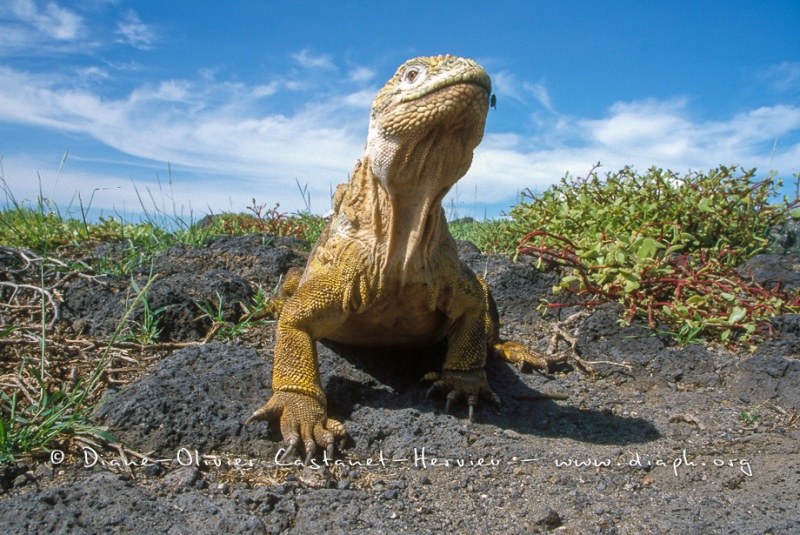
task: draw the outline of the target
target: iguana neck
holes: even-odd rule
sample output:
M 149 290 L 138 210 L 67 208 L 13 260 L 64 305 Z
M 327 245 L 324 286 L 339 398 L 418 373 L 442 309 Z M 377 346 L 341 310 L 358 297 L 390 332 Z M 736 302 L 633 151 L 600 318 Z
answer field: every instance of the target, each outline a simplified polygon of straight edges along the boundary
M 410 271 L 430 269 L 430 258 L 442 239 L 446 238 L 446 222 L 441 203 L 450 186 L 443 186 L 432 176 L 423 180 L 418 177 L 429 177 L 424 169 L 418 169 L 418 160 L 409 164 L 391 166 L 396 179 L 391 181 L 393 188 L 387 188 L 383 181 L 375 176 L 372 163 L 367 155 L 356 167 L 345 192 L 340 211 L 347 220 L 348 234 L 362 243 L 374 244 L 373 253 L 381 271 L 399 274 L 402 281 Z

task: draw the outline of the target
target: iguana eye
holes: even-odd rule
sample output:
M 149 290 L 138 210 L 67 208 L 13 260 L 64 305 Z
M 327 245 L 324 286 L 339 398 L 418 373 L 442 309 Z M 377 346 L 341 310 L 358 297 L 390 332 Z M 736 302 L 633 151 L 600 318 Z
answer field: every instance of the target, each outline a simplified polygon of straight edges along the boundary
M 405 85 L 414 85 L 420 82 L 424 78 L 425 74 L 425 68 L 418 66 L 410 66 L 403 72 L 402 79 L 402 83 Z

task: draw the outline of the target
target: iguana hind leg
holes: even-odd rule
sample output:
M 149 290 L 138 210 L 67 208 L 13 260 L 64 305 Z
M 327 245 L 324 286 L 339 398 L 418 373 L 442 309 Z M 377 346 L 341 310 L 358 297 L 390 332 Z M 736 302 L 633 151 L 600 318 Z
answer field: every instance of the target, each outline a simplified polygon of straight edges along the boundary
M 432 383 L 428 391 L 428 396 L 438 391 L 448 393 L 445 411 L 449 412 L 454 402 L 465 399 L 469 408 L 469 420 L 472 421 L 474 409 L 480 399 L 484 399 L 496 404 L 500 404 L 500 398 L 494 393 L 489 385 L 485 370 L 487 335 L 486 329 L 487 321 L 486 299 L 484 290 L 485 286 L 466 266 L 462 264 L 459 278 L 453 289 L 453 296 L 441 305 L 442 311 L 452 320 L 447 335 L 448 350 L 441 373 L 431 372 L 423 378 L 423 382 Z
M 565 361 L 565 357 L 558 356 L 550 357 L 517 342 L 502 339 L 499 332 L 500 320 L 497 306 L 485 281 L 481 276 L 477 276 L 482 288 L 487 312 L 486 315 L 485 326 L 488 349 L 489 354 L 513 364 L 520 369 L 527 365 L 537 369 L 547 371 L 552 364 Z

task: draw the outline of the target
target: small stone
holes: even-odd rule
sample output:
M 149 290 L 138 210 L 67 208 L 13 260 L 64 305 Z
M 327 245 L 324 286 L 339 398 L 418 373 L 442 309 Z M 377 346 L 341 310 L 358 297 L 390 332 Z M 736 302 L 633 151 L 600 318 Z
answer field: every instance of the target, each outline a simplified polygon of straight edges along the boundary
M 547 510 L 540 511 L 535 517 L 536 519 L 535 523 L 539 526 L 541 526 L 547 529 L 554 529 L 560 526 L 563 522 L 558 512 L 552 509 L 545 509 Z
M 44 465 L 40 464 L 41 465 L 37 465 L 34 471 L 34 475 L 37 479 L 42 478 L 53 478 L 54 474 L 52 469 Z
M 166 469 L 161 465 L 157 463 L 149 464 L 144 467 L 143 472 L 145 476 L 150 477 L 160 477 L 166 473 Z
M 50 506 L 54 506 L 57 502 L 58 501 L 55 495 L 51 493 L 45 493 L 40 496 L 39 499 L 40 502 Z
M 199 471 L 196 467 L 182 467 L 168 474 L 164 478 L 164 484 L 169 487 L 176 489 L 187 488 L 191 487 L 200 479 L 201 475 Z

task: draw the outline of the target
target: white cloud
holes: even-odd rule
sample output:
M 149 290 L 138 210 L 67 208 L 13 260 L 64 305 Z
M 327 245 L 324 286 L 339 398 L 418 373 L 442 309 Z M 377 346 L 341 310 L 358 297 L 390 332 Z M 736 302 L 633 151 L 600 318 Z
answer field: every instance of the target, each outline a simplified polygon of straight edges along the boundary
M 648 153 L 655 158 L 675 157 L 681 152 L 680 147 L 686 139 L 687 131 L 693 127 L 683 114 L 686 102 L 682 99 L 667 101 L 657 101 L 653 100 L 628 103 L 617 103 L 612 106 L 608 117 L 598 120 L 580 120 L 579 125 L 593 143 L 608 151 L 613 151 L 623 147 L 625 151 L 633 155 L 639 153 Z
M 356 67 L 350 71 L 349 75 L 349 79 L 354 82 L 367 82 L 371 80 L 375 77 L 376 73 L 374 70 L 366 67 Z
M 191 89 L 189 82 L 184 80 L 169 80 L 159 84 L 157 88 L 154 92 L 147 92 L 136 97 L 145 100 L 152 98 L 158 100 L 162 100 L 180 102 L 184 102 L 190 99 L 189 93 Z
M 194 80 L 164 80 L 145 85 L 112 99 L 90 84 L 82 88 L 67 76 L 37 75 L 0 66 L 0 123 L 37 126 L 71 135 L 78 147 L 71 150 L 59 186 L 68 200 L 77 189 L 85 198 L 97 189 L 95 205 L 136 210 L 139 205 L 130 181 L 152 187 L 156 171 L 165 179 L 167 162 L 172 163 L 174 192 L 178 206 L 191 206 L 197 211 L 243 209 L 254 196 L 262 202 L 280 201 L 282 211 L 304 208 L 294 179 L 309 186 L 314 210 L 324 213 L 332 189 L 345 179 L 363 150 L 373 89 L 345 92 L 352 84 L 329 85 L 306 101 L 282 77 L 260 86 L 216 80 L 213 76 L 199 76 Z M 483 143 L 477 150 L 472 168 L 452 195 L 507 209 L 521 189 L 543 190 L 568 172 L 583 177 L 598 160 L 608 172 L 631 164 L 642 172 L 653 165 L 681 172 L 737 163 L 767 172 L 770 166 L 788 178 L 800 165 L 800 106 L 774 105 L 747 110 L 725 119 L 705 120 L 695 117 L 686 98 L 615 103 L 597 120 L 543 112 L 536 125 L 515 124 L 516 131 L 496 130 L 491 121 Z M 13 191 L 29 189 L 38 169 L 33 156 L 5 153 L 4 164 Z M 113 159 L 133 161 L 111 167 L 80 148 L 84 136 L 105 147 Z M 776 137 L 779 143 L 773 159 L 772 148 Z
M 347 105 L 355 108 L 370 109 L 373 100 L 378 90 L 376 89 L 367 89 L 360 91 L 346 95 L 342 100 Z
M 125 155 L 146 159 L 151 165 L 164 166 L 169 162 L 177 169 L 203 176 L 217 177 L 211 185 L 192 187 L 191 196 L 205 190 L 212 205 L 229 197 L 243 182 L 251 184 L 238 197 L 249 199 L 254 196 L 286 199 L 285 206 L 301 209 L 295 179 L 308 184 L 316 206 L 323 212 L 332 186 L 344 181 L 362 150 L 369 111 L 354 108 L 352 103 L 361 99 L 345 94 L 332 95 L 330 99 L 306 106 L 290 116 L 264 111 L 260 100 L 276 92 L 278 85 L 256 86 L 218 82 L 202 84 L 185 80 L 168 80 L 154 86 L 144 86 L 117 100 L 102 97 L 89 89 L 63 88 L 63 80 L 14 71 L 0 66 L 0 99 L 6 103 L 0 110 L 0 121 L 44 127 L 57 131 L 85 135 Z M 18 187 L 35 174 L 32 170 L 27 178 L 16 172 L 12 179 Z M 81 154 L 73 150 L 70 159 L 80 158 Z M 15 89 L 22 86 L 29 88 L 24 93 Z M 7 164 L 13 155 L 5 154 Z
M 12 0 L 12 11 L 18 19 L 33 25 L 36 29 L 51 38 L 59 40 L 72 40 L 79 36 L 82 29 L 81 18 L 73 12 L 60 6 L 54 2 L 49 2 L 41 8 L 34 0 Z
M 254 98 L 261 98 L 269 96 L 277 92 L 279 88 L 280 84 L 277 82 L 273 82 L 273 83 L 254 86 L 252 89 L 251 94 Z
M 528 82 L 523 82 L 523 89 L 532 95 L 536 100 L 540 104 L 549 111 L 554 111 L 553 105 L 547 89 L 543 82 L 533 84 Z
M 296 53 L 292 54 L 292 58 L 302 67 L 307 68 L 319 68 L 332 70 L 336 68 L 330 55 L 326 54 L 312 55 L 306 48 Z
M 800 90 L 800 62 L 792 62 L 786 61 L 771 67 L 762 72 L 761 77 L 767 81 L 776 91 L 781 92 L 796 91 Z
M 156 34 L 152 27 L 144 23 L 135 12 L 131 10 L 126 13 L 123 19 L 118 22 L 116 32 L 119 37 L 118 42 L 124 43 L 139 49 L 147 50 L 152 48 L 157 39 Z
M 603 163 L 602 171 L 612 172 L 630 164 L 642 173 L 653 165 L 678 172 L 701 171 L 721 165 L 739 164 L 746 168 L 757 167 L 763 176 L 772 168 L 788 179 L 800 170 L 800 106 L 776 105 L 746 111 L 724 120 L 704 121 L 693 118 L 685 98 L 650 100 L 615 103 L 603 118 L 590 120 L 562 116 L 552 117 L 552 128 L 543 128 L 543 133 L 529 137 L 506 133 L 488 133 L 476 152 L 472 168 L 460 184 L 460 191 L 472 192 L 476 186 L 482 203 L 509 207 L 516 200 L 518 192 L 528 188 L 541 191 L 569 172 L 575 176 L 584 176 L 597 161 Z M 778 142 L 774 156 L 772 151 L 776 138 Z
M 107 71 L 96 66 L 92 66 L 90 67 L 76 69 L 76 73 L 82 78 L 86 80 L 109 79 L 109 74 Z
M 497 94 L 499 98 L 503 98 L 507 97 L 520 102 L 526 102 L 520 90 L 520 85 L 513 74 L 506 71 L 500 71 L 491 74 L 493 90 L 493 92 Z
M 0 40 L 0 54 L 13 54 L 18 50 L 29 46 L 35 40 L 29 29 L 25 28 L 16 27 L 6 24 L 0 24 L 0 33 L 3 37 Z

